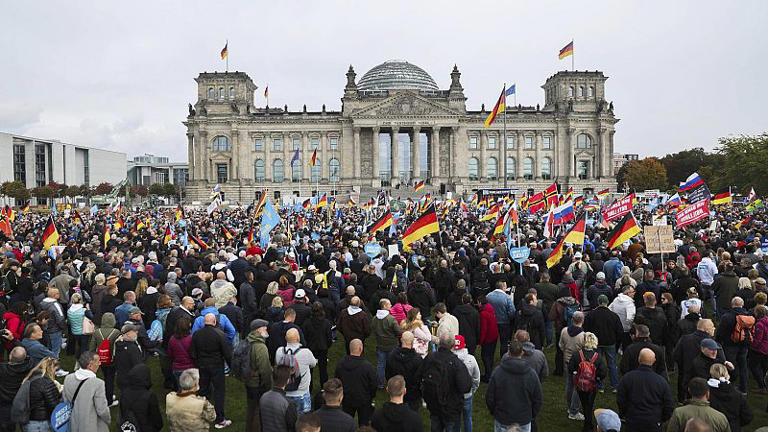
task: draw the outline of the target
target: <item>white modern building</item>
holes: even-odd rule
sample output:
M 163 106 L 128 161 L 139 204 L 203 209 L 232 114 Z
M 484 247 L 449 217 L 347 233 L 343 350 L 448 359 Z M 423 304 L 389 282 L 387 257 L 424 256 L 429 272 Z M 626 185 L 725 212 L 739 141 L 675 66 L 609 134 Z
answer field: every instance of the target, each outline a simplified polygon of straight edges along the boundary
M 155 183 L 169 183 L 183 187 L 186 185 L 188 173 L 188 164 L 184 162 L 169 162 L 169 158 L 164 156 L 156 156 L 152 154 L 146 154 L 134 157 L 132 161 L 128 161 L 128 182 L 132 185 L 144 185 L 148 186 Z
M 614 173 L 618 173 L 618 172 L 627 162 L 639 160 L 639 154 L 633 154 L 613 153 L 613 157 Z
M 119 152 L 66 143 L 53 139 L 36 138 L 10 133 L 0 132 L 0 153 L 7 157 L 0 157 L 0 183 L 10 181 L 20 181 L 28 188 L 43 186 L 51 182 L 70 185 L 84 185 L 93 186 L 105 182 L 115 184 L 125 179 L 126 173 L 126 153 Z

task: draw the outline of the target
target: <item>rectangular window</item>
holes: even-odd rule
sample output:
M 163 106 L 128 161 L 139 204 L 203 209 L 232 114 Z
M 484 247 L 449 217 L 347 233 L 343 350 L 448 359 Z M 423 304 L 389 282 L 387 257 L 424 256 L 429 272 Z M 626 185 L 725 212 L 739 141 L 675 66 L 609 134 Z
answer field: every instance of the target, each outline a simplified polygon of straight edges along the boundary
M 257 151 L 263 151 L 263 139 L 260 138 L 256 138 L 254 141 L 254 150 Z
M 525 137 L 525 149 L 532 149 L 533 147 L 533 137 L 527 137 L 529 136 Z
M 489 137 L 488 140 L 488 148 L 491 149 L 496 149 L 497 147 L 496 137 Z
M 13 149 L 14 177 L 14 181 L 18 181 L 26 186 L 26 175 L 25 152 L 25 144 L 14 144 Z
M 311 147 L 313 150 L 318 148 L 319 144 L 319 138 L 315 137 L 311 138 Z
M 338 148 L 339 139 L 336 137 L 331 137 L 330 140 L 330 149 L 333 150 L 337 150 Z
M 226 183 L 228 179 L 228 169 L 227 164 L 223 163 L 216 164 L 217 179 L 217 183 L 221 184 L 222 183 Z
M 551 137 L 548 136 L 544 136 L 542 139 L 542 143 L 543 149 L 551 149 Z
M 273 141 L 273 150 L 276 151 L 282 151 L 282 142 L 281 138 L 274 138 Z
M 515 141 L 515 137 L 511 136 L 507 136 L 506 139 L 506 148 L 509 149 L 513 149 L 514 147 Z
M 235 97 L 235 91 L 234 87 L 230 87 L 229 90 L 229 95 L 230 99 L 234 99 Z
M 91 185 L 90 184 L 90 178 L 89 157 L 89 152 L 86 150 L 83 155 L 83 172 L 84 184 L 87 186 Z
M 580 180 L 584 180 L 588 178 L 589 174 L 589 168 L 588 161 L 579 161 L 577 167 L 577 173 L 578 177 Z
M 298 138 L 293 138 L 293 150 L 295 151 L 300 149 L 300 139 Z
M 35 144 L 35 163 L 36 185 L 39 186 L 44 186 L 47 184 L 46 167 L 46 149 L 44 144 Z
M 477 149 L 478 147 L 478 139 L 476 136 L 472 136 L 469 140 L 469 148 L 472 149 Z

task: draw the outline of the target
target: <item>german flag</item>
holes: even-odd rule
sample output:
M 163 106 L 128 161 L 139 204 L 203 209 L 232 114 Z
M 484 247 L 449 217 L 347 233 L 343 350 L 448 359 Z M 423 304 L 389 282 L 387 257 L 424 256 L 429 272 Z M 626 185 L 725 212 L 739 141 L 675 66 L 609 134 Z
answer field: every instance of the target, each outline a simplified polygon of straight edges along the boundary
M 225 227 L 223 227 L 223 231 L 225 236 L 228 240 L 232 240 L 234 237 L 230 231 Z
M 356 202 L 350 197 L 347 203 L 347 206 L 350 207 L 354 207 L 356 204 Z
M 262 192 L 260 199 L 255 208 L 254 217 L 254 218 L 258 218 L 259 217 L 263 214 L 267 198 L 267 192 L 265 188 Z
M 83 220 L 78 211 L 74 209 L 73 214 L 73 219 L 74 223 L 79 224 L 84 224 Z
M 737 223 L 735 226 L 736 229 L 741 229 L 742 227 L 743 226 L 747 224 L 752 221 L 752 216 L 750 216 Z
M 43 246 L 44 249 L 48 249 L 52 246 L 58 244 L 59 239 L 59 235 L 52 217 L 49 217 L 48 223 L 44 231 L 42 236 Z
M 598 197 L 601 198 L 605 197 L 609 195 L 610 191 L 609 189 L 606 189 L 599 191 L 597 194 Z
M 253 243 L 254 239 L 254 231 L 253 227 L 251 227 L 248 234 L 247 239 L 247 244 L 249 244 Z
M 135 230 L 138 230 L 137 231 L 143 228 L 146 228 L 146 224 L 140 218 L 138 219 L 137 220 L 135 226 Z
M 118 217 L 117 221 L 114 224 L 114 228 L 116 229 L 120 229 L 124 227 L 125 226 L 124 222 L 122 218 Z
M 325 193 L 319 200 L 316 206 L 316 210 L 318 210 L 323 207 L 326 207 L 328 203 L 327 200 L 327 196 Z
M 585 236 L 586 219 L 582 216 L 576 223 L 567 234 L 563 237 L 555 248 L 550 256 L 546 261 L 547 268 L 550 268 L 557 264 L 561 259 L 563 255 L 565 243 L 571 243 L 575 245 L 583 245 Z
M 539 212 L 544 209 L 545 205 L 544 196 L 544 192 L 539 192 L 532 196 L 528 201 L 528 208 L 531 213 Z
M 383 230 L 390 227 L 393 222 L 393 217 L 390 211 L 386 211 L 380 218 L 374 222 L 367 228 L 367 232 L 372 235 L 379 231 Z
M 30 209 L 30 202 L 29 200 L 25 202 L 25 203 L 21 208 L 21 212 L 26 215 Z
M 190 234 L 189 238 L 203 250 L 207 250 L 209 248 L 207 244 L 198 237 L 195 236 Z
M 172 232 L 170 224 L 166 227 L 164 238 L 162 243 L 167 244 L 172 240 L 173 236 L 173 232 Z
M 505 107 L 506 103 L 505 98 L 505 88 L 503 88 L 500 96 L 497 102 L 492 111 L 488 116 L 485 121 L 485 127 L 488 128 L 494 121 L 497 116 L 505 111 Z
M 176 209 L 175 212 L 175 220 L 178 222 L 180 220 L 185 218 L 183 207 L 179 204 Z
M 529 204 L 528 199 L 528 197 L 526 193 L 524 193 L 521 197 L 519 201 L 519 208 L 525 210 L 527 209 Z
M 608 245 L 608 250 L 612 250 L 641 232 L 641 228 L 631 211 L 626 214 L 616 226 L 609 234 L 607 237 Z
M 494 236 L 503 234 L 503 233 L 507 218 L 505 213 L 505 215 L 503 215 L 498 218 L 494 227 L 493 234 Z
M 573 188 L 571 187 L 570 186 L 565 196 L 565 200 L 563 201 L 567 202 L 573 200 Z
M 580 195 L 574 198 L 574 207 L 583 205 L 583 195 Z
M 430 204 L 424 213 L 413 222 L 404 232 L 402 238 L 403 249 L 408 251 L 413 243 L 423 238 L 439 231 L 439 225 L 434 204 Z
M 306 199 L 302 204 L 302 206 L 304 210 L 308 209 L 311 204 L 311 199 Z
M 425 181 L 422 180 L 414 185 L 414 191 L 417 192 L 424 188 L 425 184 Z
M 317 149 L 315 149 L 311 157 L 310 163 L 313 168 L 316 164 L 317 153 Z
M 731 194 L 729 190 L 726 190 L 716 194 L 715 195 L 712 200 L 712 204 L 715 205 L 731 204 L 732 202 L 732 198 Z
M 482 217 L 481 217 L 480 221 L 486 221 L 496 219 L 499 215 L 501 207 L 501 203 L 497 204 L 496 204 L 488 210 L 488 213 Z
M 573 40 L 566 45 L 566 46 L 562 48 L 559 52 L 558 58 L 561 60 L 568 56 L 572 56 L 573 55 L 574 45 Z
M 3 210 L 4 213 L 7 217 L 10 222 L 13 222 L 15 219 L 15 211 L 8 205 L 6 205 Z
M 225 47 L 221 50 L 220 57 L 221 55 L 221 59 L 223 59 L 227 58 L 228 54 L 228 43 L 229 42 L 225 43 Z
M 104 247 L 106 248 L 110 239 L 111 239 L 110 230 L 108 226 L 105 228 L 104 239 Z

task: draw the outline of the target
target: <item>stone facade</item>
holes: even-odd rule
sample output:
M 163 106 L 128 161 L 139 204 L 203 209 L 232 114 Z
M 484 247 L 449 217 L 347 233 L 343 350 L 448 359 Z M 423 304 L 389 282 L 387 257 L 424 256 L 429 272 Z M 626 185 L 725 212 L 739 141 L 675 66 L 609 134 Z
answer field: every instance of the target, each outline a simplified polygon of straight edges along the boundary
M 249 203 L 266 187 L 271 196 L 310 196 L 315 189 L 357 199 L 383 187 L 399 187 L 393 195 L 406 195 L 413 189 L 401 186 L 426 179 L 428 190 L 466 194 L 480 188 L 504 188 L 504 157 L 506 153 L 507 187 L 519 192 L 542 189 L 556 180 L 561 186 L 589 194 L 603 188 L 615 189 L 613 158 L 615 123 L 612 104 L 605 101 L 604 84 L 607 78 L 599 71 L 558 72 L 544 82 L 545 106 L 506 106 L 506 139 L 501 115 L 488 129 L 483 126 L 489 110 L 468 111 L 458 68 L 454 66 L 449 89 L 440 91 L 426 72 L 404 61 L 391 61 L 375 67 L 375 77 L 362 77 L 359 89 L 352 65 L 348 70 L 341 111 L 312 111 L 270 107 L 256 108 L 253 103 L 254 83 L 244 72 L 203 73 L 198 76 L 198 99 L 186 120 L 189 164 L 188 200 L 206 200 L 212 188 L 219 183 L 226 199 Z M 316 150 L 318 164 L 310 168 L 310 159 Z M 290 166 L 297 148 L 300 160 Z

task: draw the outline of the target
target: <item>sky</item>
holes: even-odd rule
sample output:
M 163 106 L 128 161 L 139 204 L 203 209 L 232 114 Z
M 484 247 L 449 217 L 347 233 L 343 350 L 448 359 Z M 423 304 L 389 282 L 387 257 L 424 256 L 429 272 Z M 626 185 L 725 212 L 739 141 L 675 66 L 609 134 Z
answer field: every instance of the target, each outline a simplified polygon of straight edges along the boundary
M 614 150 L 644 156 L 662 155 L 694 147 L 716 148 L 718 137 L 768 131 L 768 86 L 764 80 L 768 66 L 768 30 L 768 1 L 586 1 L 382 1 L 288 0 L 267 2 L 252 1 L 0 2 L 0 131 L 122 151 L 130 157 L 145 153 L 169 156 L 174 162 L 187 159 L 184 119 L 197 94 L 194 78 L 202 71 L 225 70 L 219 52 L 229 40 L 229 70 L 246 71 L 257 85 L 256 105 L 264 105 L 263 88 L 269 84 L 270 105 L 298 110 L 305 103 L 309 110 L 340 109 L 346 71 L 351 63 L 360 77 L 370 68 L 389 59 L 404 59 L 427 70 L 441 88 L 448 88 L 454 63 L 459 67 L 469 110 L 493 106 L 503 83 L 517 83 L 517 102 L 524 105 L 543 104 L 542 83 L 557 71 L 570 68 L 570 59 L 558 60 L 557 51 L 573 39 L 576 70 L 602 70 L 608 78 L 605 99 L 613 101 L 618 119 Z

